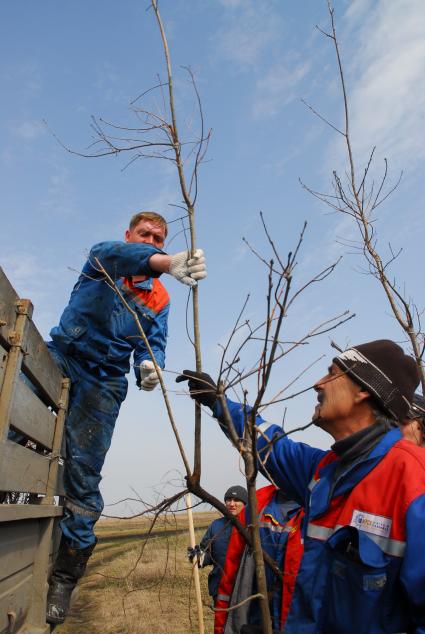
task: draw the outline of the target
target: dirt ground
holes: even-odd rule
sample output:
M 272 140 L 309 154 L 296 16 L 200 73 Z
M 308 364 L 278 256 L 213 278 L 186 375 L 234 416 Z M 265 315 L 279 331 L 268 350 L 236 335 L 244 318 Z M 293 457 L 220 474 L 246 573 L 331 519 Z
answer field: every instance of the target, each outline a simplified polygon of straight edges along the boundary
M 198 632 L 197 608 L 192 577 L 192 568 L 186 557 L 186 550 L 189 542 L 186 515 L 180 514 L 160 518 L 148 536 L 151 522 L 145 519 L 131 520 L 102 520 L 96 525 L 99 542 L 89 563 L 87 574 L 81 581 L 67 621 L 61 626 L 55 627 L 54 634 L 188 634 Z M 204 608 L 205 634 L 213 632 L 213 614 L 209 607 L 210 601 L 207 589 L 208 568 L 200 571 L 202 593 Z M 214 513 L 194 513 L 197 541 L 199 541 L 210 522 L 218 516 Z

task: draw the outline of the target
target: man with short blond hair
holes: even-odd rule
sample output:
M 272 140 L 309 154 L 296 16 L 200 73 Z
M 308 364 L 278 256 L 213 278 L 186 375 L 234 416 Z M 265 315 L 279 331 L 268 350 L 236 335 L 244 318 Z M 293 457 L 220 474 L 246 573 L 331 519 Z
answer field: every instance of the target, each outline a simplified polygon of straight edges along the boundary
M 167 223 L 162 216 L 154 212 L 141 212 L 133 216 L 125 233 L 125 241 L 102 242 L 93 246 L 58 325 L 51 330 L 48 348 L 65 376 L 71 379 L 70 401 L 66 423 L 66 458 L 64 474 L 65 512 L 61 521 L 62 539 L 50 582 L 47 611 L 47 621 L 54 624 L 64 622 L 72 592 L 78 580 L 84 573 L 87 562 L 96 544 L 93 528 L 103 509 L 103 500 L 99 490 L 102 469 L 120 407 L 127 394 L 127 378 L 132 354 L 137 384 L 142 390 L 152 391 L 160 381 L 150 354 L 141 336 L 134 317 L 127 309 L 105 275 L 104 270 L 112 278 L 123 297 L 137 315 L 159 368 L 164 368 L 168 326 L 169 296 L 159 277 L 161 273 L 168 273 L 184 284 L 192 286 L 207 275 L 202 250 L 197 250 L 192 258 L 186 250 L 170 257 L 162 251 L 167 233 Z
M 142 220 L 147 220 L 152 222 L 160 227 L 162 227 L 164 231 L 164 237 L 166 238 L 168 234 L 168 225 L 164 217 L 156 212 L 150 211 L 142 211 L 133 215 L 129 223 L 129 231 L 133 230 Z

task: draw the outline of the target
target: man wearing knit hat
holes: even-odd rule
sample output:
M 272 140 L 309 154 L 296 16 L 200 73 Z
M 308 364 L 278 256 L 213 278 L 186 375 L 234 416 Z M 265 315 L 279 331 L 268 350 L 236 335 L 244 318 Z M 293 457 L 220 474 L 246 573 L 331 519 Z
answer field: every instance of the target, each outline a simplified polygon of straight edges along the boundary
M 425 398 L 419 394 L 415 394 L 413 398 L 413 403 L 406 417 L 400 426 L 401 431 L 405 439 L 410 441 L 421 447 L 425 448 Z
M 196 559 L 199 567 L 214 566 L 208 576 L 208 591 L 215 604 L 217 597 L 218 589 L 224 566 L 228 546 L 233 526 L 228 518 L 223 516 L 215 520 L 210 524 L 202 538 L 199 546 L 192 547 L 188 547 L 188 559 L 192 564 Z M 237 516 L 244 508 L 248 500 L 247 490 L 243 487 L 239 485 L 234 485 L 227 490 L 224 496 L 225 505 L 230 514 Z
M 303 525 L 304 550 L 285 627 L 285 634 L 314 634 L 318 633 L 373 634 L 404 632 L 425 633 L 425 451 L 404 439 L 396 423 L 404 420 L 409 411 L 419 379 L 416 363 L 394 341 L 380 340 L 352 347 L 334 359 L 326 375 L 315 384 L 317 400 L 313 421 L 333 436 L 335 442 L 328 453 L 291 440 L 282 433 L 281 427 L 264 422 L 259 416 L 256 421 L 260 431 L 257 442 L 258 455 L 275 483 L 306 509 Z M 186 371 L 180 380 L 188 379 L 192 397 L 204 402 L 212 408 L 215 417 L 224 422 L 220 404 L 215 398 L 215 385 L 211 378 Z M 246 413 L 240 404 L 228 401 L 228 408 L 238 435 L 242 438 Z

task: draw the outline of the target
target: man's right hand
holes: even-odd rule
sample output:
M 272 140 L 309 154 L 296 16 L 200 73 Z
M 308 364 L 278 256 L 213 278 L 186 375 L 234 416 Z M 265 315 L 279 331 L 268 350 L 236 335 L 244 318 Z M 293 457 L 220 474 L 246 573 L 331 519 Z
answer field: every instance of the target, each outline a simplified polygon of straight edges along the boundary
M 184 381 L 188 381 L 188 385 L 191 398 L 192 398 L 201 404 L 205 405 L 213 409 L 215 403 L 217 399 L 217 386 L 211 377 L 211 376 L 203 372 L 198 372 L 190 370 L 184 370 L 181 375 L 177 376 L 176 380 L 177 384 Z
M 207 275 L 204 255 L 202 249 L 197 249 L 192 258 L 189 251 L 183 251 L 174 255 L 170 256 L 169 274 L 185 285 L 192 286 L 196 286 L 198 280 L 204 279 Z
M 196 249 L 192 258 L 190 251 L 183 251 L 174 255 L 170 255 L 158 253 L 153 254 L 149 259 L 149 264 L 152 269 L 159 273 L 168 273 L 184 284 L 192 287 L 197 285 L 197 281 L 205 278 L 207 275 L 204 255 L 202 249 Z

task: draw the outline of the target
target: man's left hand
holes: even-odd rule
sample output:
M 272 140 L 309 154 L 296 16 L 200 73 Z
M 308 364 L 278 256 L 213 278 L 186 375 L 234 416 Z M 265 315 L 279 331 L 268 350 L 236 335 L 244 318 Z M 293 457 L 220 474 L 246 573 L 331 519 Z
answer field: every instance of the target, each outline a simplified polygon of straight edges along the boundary
M 158 385 L 159 381 L 159 377 L 152 361 L 144 360 L 140 365 L 140 381 L 139 388 L 146 391 L 151 391 Z M 159 367 L 158 369 L 159 373 L 160 371 Z

